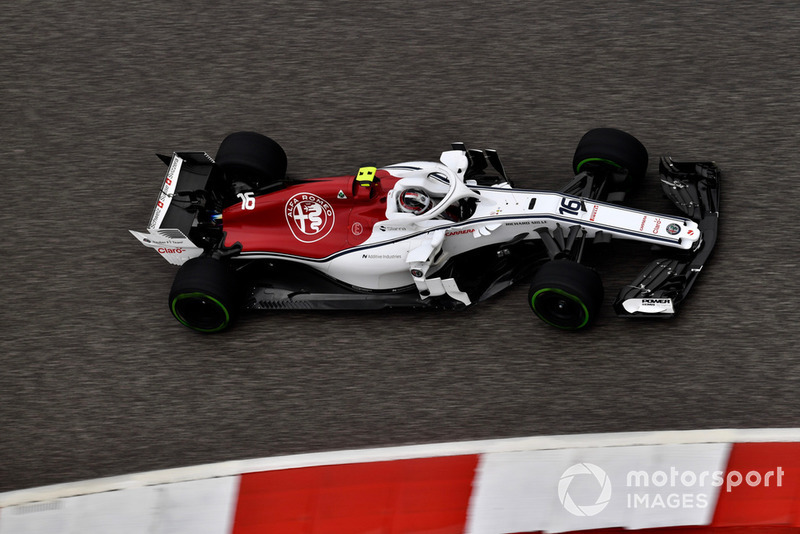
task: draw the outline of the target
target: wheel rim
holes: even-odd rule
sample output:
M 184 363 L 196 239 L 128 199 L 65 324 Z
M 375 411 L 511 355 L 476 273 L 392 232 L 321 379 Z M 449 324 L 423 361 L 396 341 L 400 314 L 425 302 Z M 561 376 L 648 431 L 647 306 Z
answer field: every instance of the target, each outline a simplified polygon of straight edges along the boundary
M 175 317 L 184 325 L 195 330 L 203 332 L 214 332 L 224 329 L 230 321 L 230 315 L 226 307 L 218 300 L 204 293 L 194 292 L 179 295 L 174 298 L 171 305 L 171 309 Z
M 588 158 L 581 161 L 576 167 L 576 173 L 579 173 L 582 166 L 588 163 L 602 163 L 610 165 L 618 169 L 622 169 L 622 166 L 618 164 L 611 160 L 600 158 Z
M 588 309 L 581 299 L 576 296 L 557 288 L 544 288 L 535 292 L 530 300 L 534 312 L 543 320 L 554 327 L 573 330 L 582 328 L 588 323 L 590 316 Z

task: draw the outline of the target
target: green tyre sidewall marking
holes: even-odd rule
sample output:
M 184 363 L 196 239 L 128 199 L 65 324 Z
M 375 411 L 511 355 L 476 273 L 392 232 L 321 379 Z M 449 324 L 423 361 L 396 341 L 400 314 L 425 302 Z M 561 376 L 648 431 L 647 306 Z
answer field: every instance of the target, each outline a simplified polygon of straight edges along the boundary
M 622 166 L 610 160 L 601 158 L 588 158 L 581 161 L 576 167 L 576 172 L 579 173 L 582 166 L 587 163 L 594 162 L 605 163 L 610 165 L 621 170 Z
M 173 299 L 170 307 L 173 314 L 179 322 L 191 329 L 202 332 L 211 333 L 219 331 L 225 328 L 230 323 L 230 314 L 225 306 L 217 299 L 201 292 L 188 293 L 180 294 Z M 210 329 L 203 329 L 193 326 L 184 320 L 176 310 L 176 305 L 178 301 L 193 297 L 200 297 L 209 299 L 219 306 L 223 311 L 225 315 L 225 320 L 220 326 Z
M 531 306 L 538 317 L 548 324 L 555 327 L 566 330 L 577 330 L 584 327 L 588 323 L 590 316 L 588 309 L 582 300 L 576 296 L 557 288 L 542 288 L 534 293 L 531 299 Z M 568 298 L 573 301 L 578 303 L 584 311 L 584 320 L 580 325 L 573 327 L 566 327 L 553 323 L 545 318 L 535 307 L 535 303 L 537 296 L 545 292 L 553 292 Z

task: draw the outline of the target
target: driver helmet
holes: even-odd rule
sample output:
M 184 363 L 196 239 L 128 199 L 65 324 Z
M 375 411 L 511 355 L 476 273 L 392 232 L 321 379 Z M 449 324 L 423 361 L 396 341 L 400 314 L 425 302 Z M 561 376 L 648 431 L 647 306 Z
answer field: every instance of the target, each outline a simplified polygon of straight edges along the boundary
M 409 188 L 402 191 L 398 196 L 398 204 L 399 208 L 402 212 L 420 215 L 424 213 L 430 209 L 432 205 L 432 201 L 429 195 L 419 188 Z

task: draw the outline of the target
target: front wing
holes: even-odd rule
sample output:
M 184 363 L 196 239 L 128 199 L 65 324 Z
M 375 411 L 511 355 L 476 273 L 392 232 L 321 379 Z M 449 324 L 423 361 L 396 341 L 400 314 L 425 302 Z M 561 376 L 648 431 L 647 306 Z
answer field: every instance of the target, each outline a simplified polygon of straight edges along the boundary
M 641 272 L 633 282 L 621 290 L 614 303 L 614 309 L 618 315 L 628 317 L 669 317 L 675 313 L 675 309 L 688 294 L 708 259 L 716 242 L 718 231 L 721 171 L 713 162 L 676 162 L 669 158 L 662 158 L 659 167 L 663 192 L 684 214 L 698 223 L 702 238 L 698 245 L 685 255 L 678 258 L 660 258 L 653 261 Z

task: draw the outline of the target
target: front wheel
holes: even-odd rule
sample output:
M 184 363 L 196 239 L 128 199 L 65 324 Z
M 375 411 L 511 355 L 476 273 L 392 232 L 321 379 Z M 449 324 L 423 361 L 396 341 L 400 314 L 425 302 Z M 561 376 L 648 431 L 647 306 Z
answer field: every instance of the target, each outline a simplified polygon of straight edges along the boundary
M 237 287 L 235 278 L 227 264 L 220 260 L 209 257 L 199 257 L 187 261 L 176 274 L 169 297 L 169 304 L 171 312 L 180 323 L 199 332 L 210 333 L 222 331 L 230 325 L 235 318 L 237 310 Z
M 601 278 L 595 270 L 570 260 L 560 259 L 546 262 L 534 276 L 529 292 L 529 303 L 534 313 L 541 319 L 552 326 L 567 330 L 578 330 L 589 326 L 596 318 L 603 299 L 603 287 Z
M 573 159 L 573 170 L 576 175 L 585 170 L 592 170 L 597 169 L 611 177 L 614 189 L 628 191 L 644 179 L 647 171 L 648 161 L 648 154 L 646 149 L 640 141 L 632 135 L 626 132 L 611 128 L 597 128 L 587 132 L 578 143 Z

